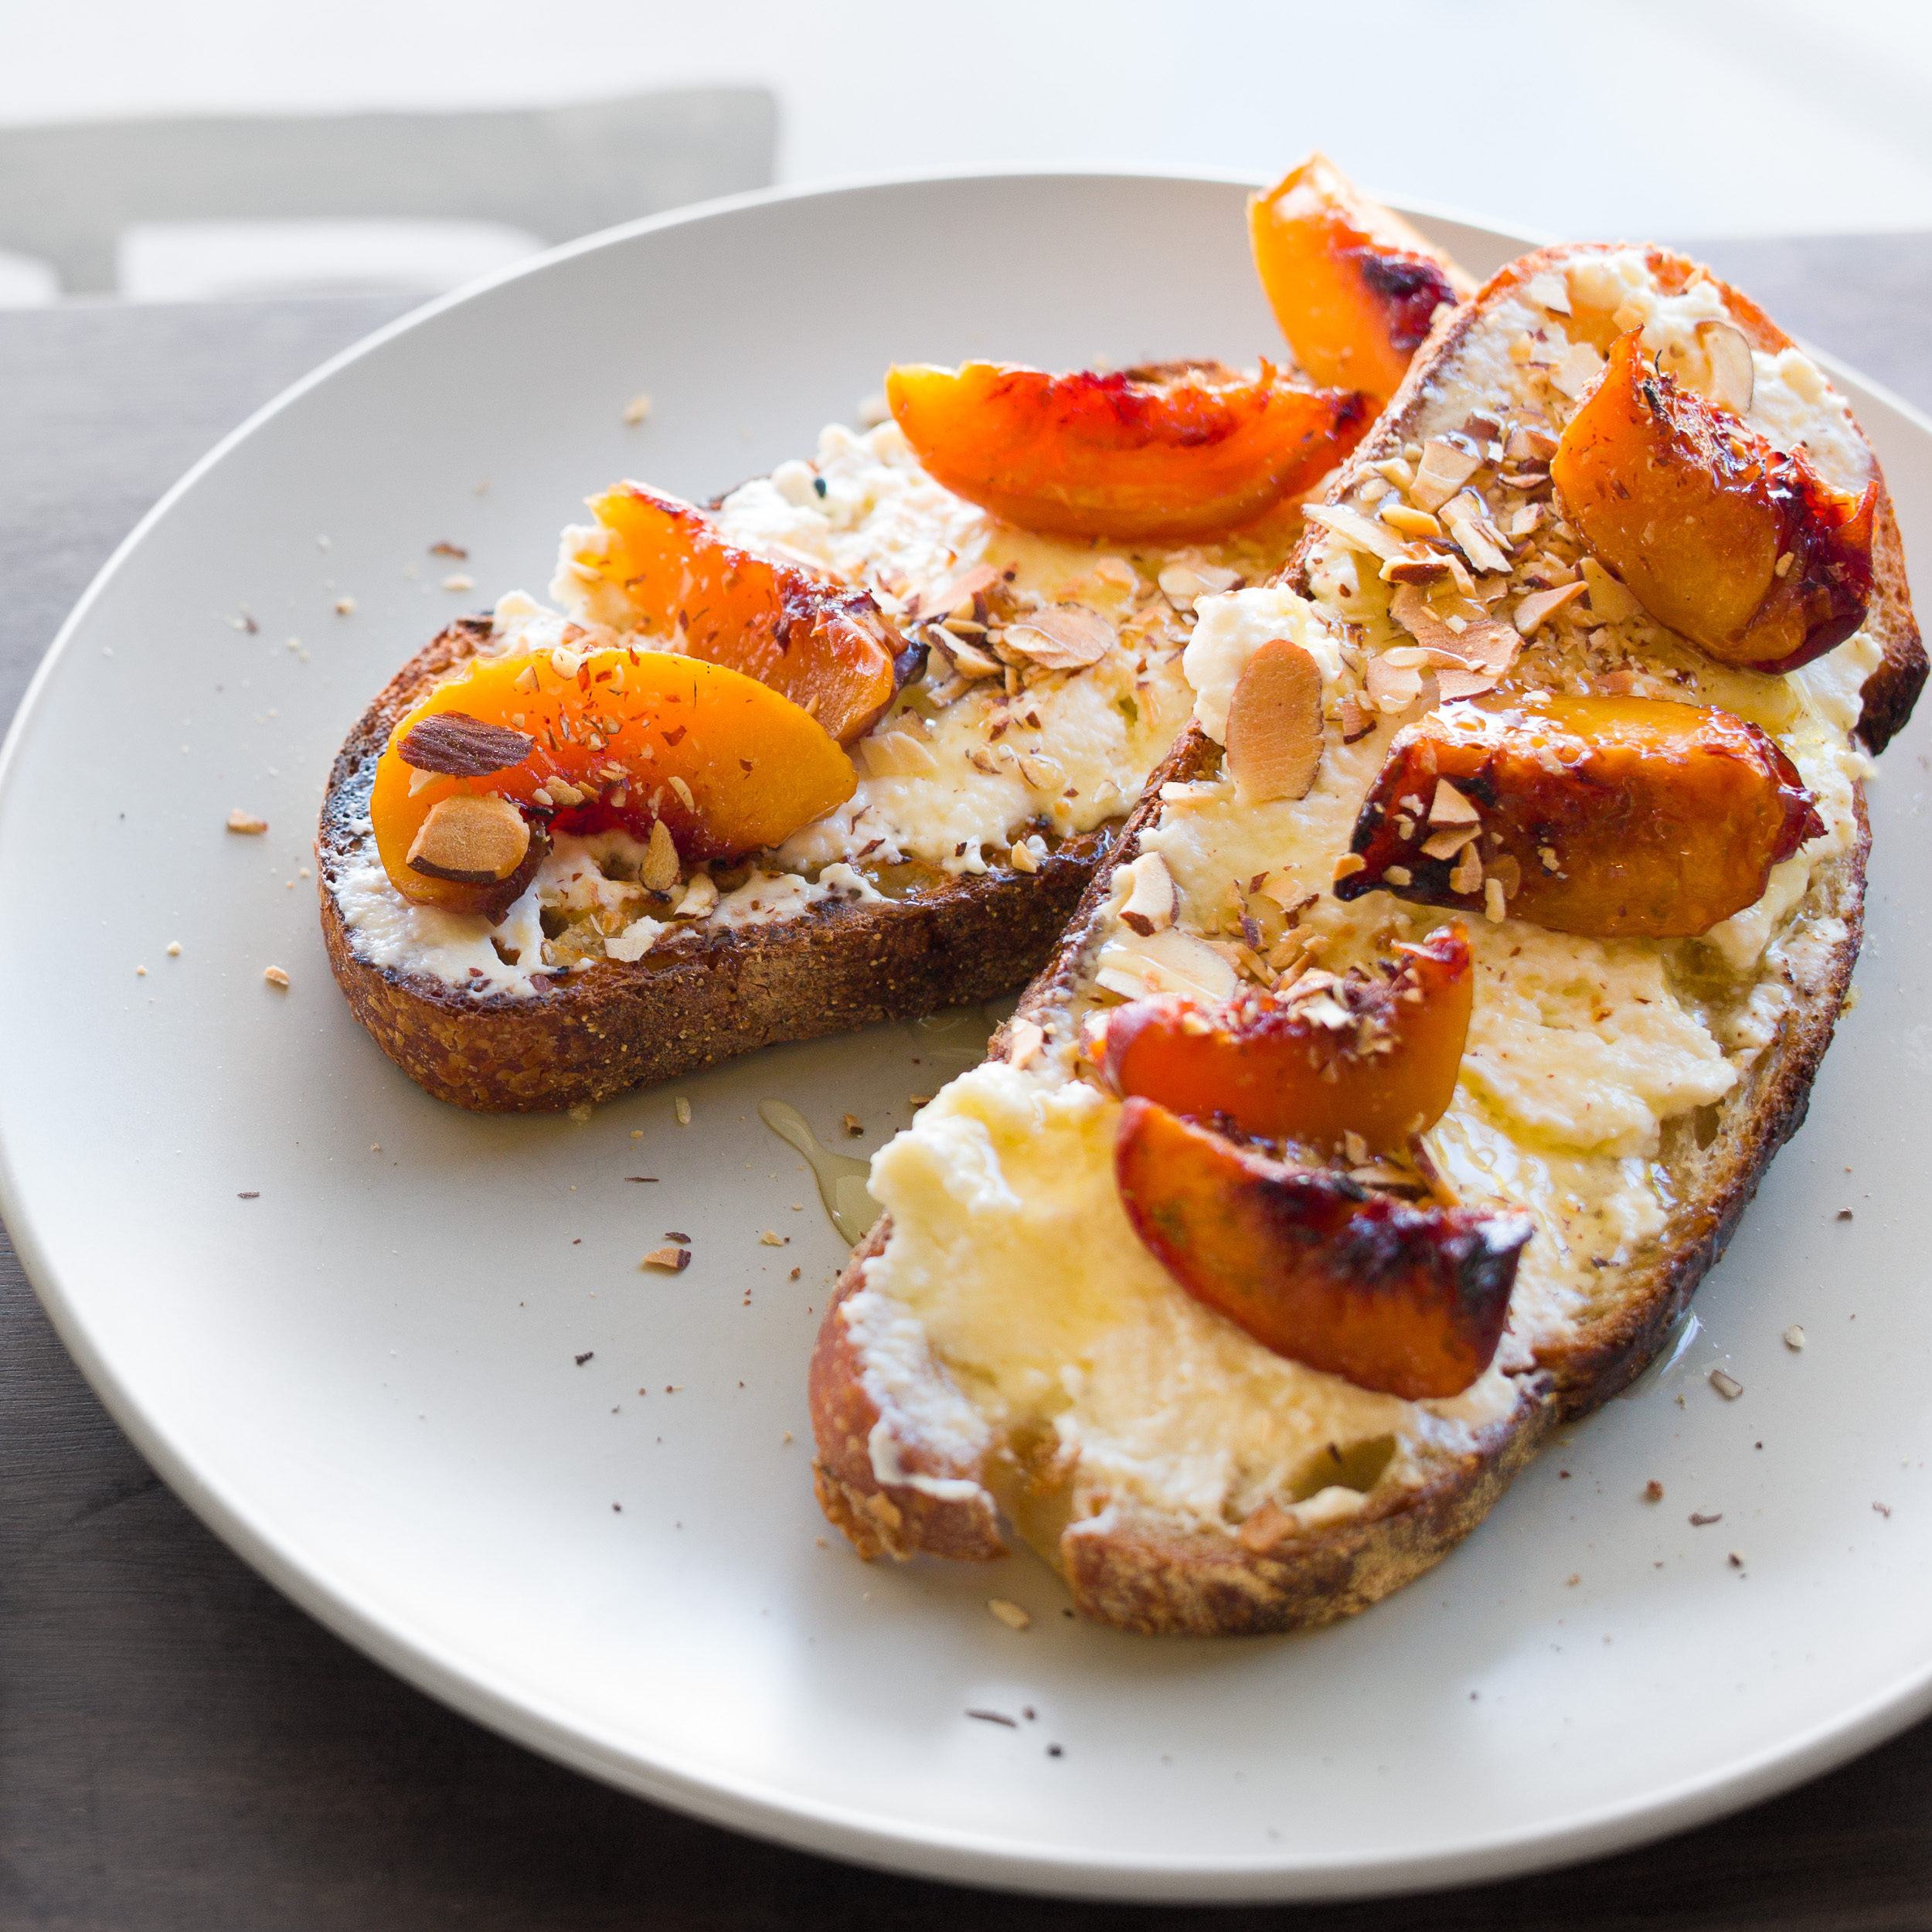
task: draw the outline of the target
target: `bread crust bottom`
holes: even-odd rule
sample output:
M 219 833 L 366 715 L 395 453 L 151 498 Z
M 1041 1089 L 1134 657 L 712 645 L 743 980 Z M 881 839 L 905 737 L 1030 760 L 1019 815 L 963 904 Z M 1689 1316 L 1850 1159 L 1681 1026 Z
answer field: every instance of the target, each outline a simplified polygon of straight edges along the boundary
M 322 935 L 333 971 L 355 1015 L 396 1065 L 436 1097 L 480 1112 L 556 1111 L 596 1101 L 774 1043 L 815 1038 L 996 997 L 1023 985 L 1050 953 L 1112 838 L 1107 827 L 1063 843 L 1032 875 L 1005 870 L 961 878 L 904 900 L 822 901 L 797 917 L 731 930 L 679 935 L 634 964 L 604 961 L 525 995 L 474 995 L 429 975 L 372 964 L 359 956 L 335 896 L 342 870 L 359 850 L 375 768 L 395 722 L 427 689 L 457 670 L 489 634 L 488 620 L 463 619 L 443 632 L 397 674 L 352 732 L 332 770 L 316 842 Z

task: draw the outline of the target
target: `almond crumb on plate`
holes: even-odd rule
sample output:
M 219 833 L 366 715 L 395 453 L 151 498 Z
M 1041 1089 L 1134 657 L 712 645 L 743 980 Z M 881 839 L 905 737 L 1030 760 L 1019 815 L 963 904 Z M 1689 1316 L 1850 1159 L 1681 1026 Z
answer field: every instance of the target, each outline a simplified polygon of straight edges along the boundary
M 168 957 L 180 957 L 182 950 L 179 940 L 175 940 L 168 943 L 165 949 Z
M 671 1272 L 680 1272 L 689 1266 L 692 1257 L 689 1249 L 673 1246 L 666 1246 L 654 1250 L 643 1257 L 639 1264 L 641 1268 L 654 1268 Z
M 1787 1326 L 1783 1332 L 1782 1339 L 1787 1349 L 1794 1352 L 1801 1352 L 1806 1345 L 1805 1332 L 1801 1325 L 1794 1323 Z
M 226 822 L 227 830 L 233 833 L 253 835 L 264 834 L 268 828 L 268 821 L 238 807 L 231 809 Z
M 681 1126 L 690 1124 L 692 1118 L 691 1103 L 685 1097 L 680 1095 L 674 1098 L 674 1112 L 677 1124 Z
M 622 413 L 622 420 L 628 426 L 636 427 L 648 420 L 652 406 L 652 397 L 647 393 L 640 393 L 632 397 L 626 405 Z
M 352 595 L 345 595 L 337 599 L 334 607 L 336 614 L 345 616 L 353 614 L 357 608 L 356 600 Z
M 760 1236 L 761 1244 L 771 1247 L 781 1247 L 788 1242 L 789 1237 L 779 1235 L 776 1231 L 767 1229 Z
M 1646 1483 L 1643 1493 L 1643 1498 L 1648 1502 L 1655 1503 L 1662 1501 L 1665 1494 L 1664 1486 L 1658 1480 L 1652 1479 Z
M 270 965 L 264 968 L 263 978 L 267 983 L 279 988 L 286 989 L 291 985 L 290 976 L 284 969 L 275 965 Z
M 1032 1619 L 1029 1613 L 1020 1605 L 1010 1600 L 997 1597 L 988 1600 L 987 1607 L 991 1614 L 1003 1624 L 1015 1631 L 1023 1631 L 1029 1627 Z
M 452 573 L 441 580 L 441 588 L 447 592 L 461 593 L 471 591 L 474 587 L 474 579 L 467 573 Z
M 1735 1400 L 1744 1393 L 1743 1384 L 1722 1369 L 1713 1369 L 1709 1371 L 1708 1379 L 1712 1386 L 1727 1400 Z
M 849 1112 L 842 1116 L 842 1124 L 845 1130 L 849 1135 L 856 1137 L 862 1134 L 864 1129 L 862 1123 L 857 1117 Z

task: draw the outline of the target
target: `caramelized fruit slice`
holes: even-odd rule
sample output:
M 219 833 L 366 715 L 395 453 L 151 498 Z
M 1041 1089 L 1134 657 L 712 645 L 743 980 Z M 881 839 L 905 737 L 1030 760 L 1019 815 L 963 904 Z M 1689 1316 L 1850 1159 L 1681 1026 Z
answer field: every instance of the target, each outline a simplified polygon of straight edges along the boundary
M 1352 1131 L 1376 1150 L 1392 1151 L 1440 1117 L 1454 1094 L 1471 1008 L 1473 970 L 1467 933 L 1460 923 L 1435 931 L 1421 945 L 1403 946 L 1379 978 L 1336 981 L 1323 974 L 1304 976 L 1308 992 L 1294 998 L 1250 992 L 1217 1009 L 1174 995 L 1133 1002 L 1108 1014 L 1104 1070 L 1117 1094 L 1146 1097 L 1175 1113 L 1206 1121 L 1220 1117 L 1244 1134 L 1335 1150 Z
M 856 786 L 851 762 L 824 730 L 787 698 L 742 673 L 686 657 L 614 648 L 576 657 L 561 652 L 480 658 L 428 694 L 400 719 L 378 764 L 370 809 L 379 855 L 391 882 L 413 901 L 499 919 L 529 876 L 505 900 L 498 885 L 430 875 L 409 862 L 427 821 L 442 801 L 468 794 L 510 801 L 536 826 L 586 832 L 618 825 L 643 840 L 662 820 L 685 861 L 702 860 L 770 845 L 850 798 Z
M 1590 548 L 1654 616 L 1722 661 L 1775 672 L 1795 668 L 1835 647 L 1859 626 L 1872 590 L 1871 556 L 1877 492 L 1875 481 L 1853 497 L 1826 485 L 1802 451 L 1782 453 L 1732 414 L 1651 366 L 1634 331 L 1612 343 L 1604 371 L 1563 430 L 1550 470 L 1565 512 Z
M 1444 707 L 1398 733 L 1357 821 L 1352 846 L 1364 866 L 1335 885 L 1345 900 L 1379 888 L 1420 903 L 1493 910 L 1498 898 L 1509 914 L 1553 930 L 1591 936 L 1666 937 L 1696 935 L 1762 896 L 1770 869 L 1824 828 L 1791 761 L 1760 728 L 1719 709 L 1629 697 L 1544 698 L 1518 709 L 1487 711 L 1465 703 Z
M 592 501 L 590 508 L 610 535 L 606 555 L 579 560 L 627 593 L 641 628 L 677 637 L 683 652 L 757 679 L 804 709 L 842 743 L 851 743 L 881 717 L 898 690 L 923 668 L 924 647 L 908 645 L 863 591 L 846 590 L 795 565 L 767 560 L 728 543 L 703 513 L 689 505 L 628 482 Z
M 1256 267 L 1276 318 L 1299 363 L 1318 383 L 1345 384 L 1367 392 L 1380 407 L 1399 386 L 1438 305 L 1458 304 L 1474 293 L 1475 284 L 1448 258 L 1400 217 L 1362 193 L 1318 152 L 1249 203 L 1250 236 Z
M 1264 362 L 1257 381 L 1214 363 L 1179 363 L 1121 372 L 1053 375 L 1024 366 L 976 362 L 952 369 L 925 365 L 896 366 L 888 372 L 886 395 L 894 416 L 928 471 L 949 489 L 1026 529 L 1061 534 L 1170 543 L 1213 537 L 1262 515 L 1285 496 L 1305 490 L 1342 458 L 1367 427 L 1372 411 L 1358 394 L 1295 386 Z
M 1404 1205 L 1325 1169 L 1300 1168 L 1259 1156 L 1143 1097 L 1125 1101 L 1116 1143 L 1116 1173 L 1121 1197 L 1138 1235 L 1182 1287 L 1277 1352 L 1369 1389 L 1413 1400 L 1452 1396 L 1470 1386 L 1490 1364 L 1502 1332 L 1519 1253 L 1533 1230 L 1526 1215 Z

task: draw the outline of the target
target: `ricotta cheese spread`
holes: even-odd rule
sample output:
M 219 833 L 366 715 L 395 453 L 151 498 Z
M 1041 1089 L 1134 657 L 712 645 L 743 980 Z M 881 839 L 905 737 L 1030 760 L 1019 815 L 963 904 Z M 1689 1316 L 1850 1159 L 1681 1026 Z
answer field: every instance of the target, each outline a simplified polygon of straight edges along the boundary
M 1618 331 L 1642 326 L 1646 348 L 1696 350 L 1698 324 L 1727 319 L 1720 291 L 1707 280 L 1665 294 L 1639 250 L 1596 250 L 1535 281 L 1483 324 L 1427 393 L 1403 459 L 1355 465 L 1342 519 L 1304 560 L 1309 597 L 1270 583 L 1203 599 L 1182 662 L 1202 731 L 1222 741 L 1232 692 L 1250 656 L 1271 638 L 1301 644 L 1321 669 L 1328 728 L 1315 784 L 1298 801 L 1243 802 L 1226 777 L 1167 786 L 1139 848 L 1162 860 L 1179 892 L 1174 924 L 1142 937 L 1117 917 L 1133 883 L 1121 868 L 1070 995 L 1046 1020 L 1046 1045 L 1022 1066 L 992 1063 L 954 1081 L 873 1160 L 871 1189 L 891 1216 L 890 1238 L 841 1311 L 855 1336 L 896 1333 L 895 1349 L 866 1355 L 873 1399 L 910 1440 L 920 1440 L 938 1397 L 964 1407 L 944 1435 L 942 1460 L 965 1472 L 991 1442 L 1053 1438 L 1078 1521 L 1124 1505 L 1231 1535 L 1264 1502 L 1309 1524 L 1359 1510 L 1378 1477 L 1309 1491 L 1318 1450 L 1389 1439 L 1386 1479 L 1400 1482 L 1435 1447 L 1466 1448 L 1514 1410 L 1519 1372 L 1617 1291 L 1619 1270 L 1652 1250 L 1672 1208 L 1670 1137 L 1732 1091 L 1774 1037 L 1797 989 L 1818 983 L 1845 927 L 1806 902 L 1815 868 L 1856 839 L 1855 784 L 1868 768 L 1851 735 L 1879 646 L 1865 631 L 1784 678 L 1719 665 L 1651 621 L 1619 584 L 1592 576 L 1547 490 L 1488 485 L 1485 512 L 1513 540 L 1508 568 L 1478 586 L 1499 616 L 1536 581 L 1591 583 L 1526 640 L 1509 688 L 1614 691 L 1730 709 L 1770 731 L 1799 768 L 1826 829 L 1773 872 L 1762 898 L 1695 940 L 1596 940 L 1541 930 L 1493 905 L 1469 926 L 1478 983 L 1456 1097 L 1423 1142 L 1438 1172 L 1464 1204 L 1526 1210 L 1536 1230 L 1522 1257 L 1504 1341 L 1490 1369 L 1452 1402 L 1403 1402 L 1286 1360 L 1181 1290 L 1136 1236 L 1119 1202 L 1112 1155 L 1120 1105 L 1083 1070 L 1080 1033 L 1118 1000 L 1171 990 L 1213 1001 L 1270 972 L 1240 920 L 1261 880 L 1309 960 L 1339 972 L 1423 936 L 1452 915 L 1376 893 L 1345 905 L 1327 890 L 1394 731 L 1434 707 L 1434 692 L 1370 698 L 1373 659 L 1413 640 L 1389 617 L 1379 514 L 1434 437 L 1493 435 L 1477 413 L 1520 413 L 1560 431 L 1597 354 L 1575 318 L 1611 310 Z M 1802 442 L 1838 488 L 1862 488 L 1872 461 L 1841 400 L 1799 351 L 1757 355 L 1750 423 L 1783 447 Z M 1344 734 L 1344 700 L 1376 728 Z

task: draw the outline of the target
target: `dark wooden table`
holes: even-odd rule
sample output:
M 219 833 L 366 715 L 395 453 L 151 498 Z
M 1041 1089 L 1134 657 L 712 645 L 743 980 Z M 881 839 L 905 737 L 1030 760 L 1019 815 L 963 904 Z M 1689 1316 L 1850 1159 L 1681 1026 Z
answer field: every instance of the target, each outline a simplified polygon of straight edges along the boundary
M 1319 1908 L 1143 1909 L 1020 1900 L 876 1874 L 750 1841 L 612 1792 L 506 1743 L 399 1682 L 295 1610 L 211 1536 L 144 1464 L 72 1366 L 0 1236 L 0 1927 L 52 1932 L 576 1931 L 577 1928 L 1003 1927 L 1073 1931 L 1119 1924 L 1398 1928 L 1932 1928 L 1932 1723 L 1786 1798 L 1648 1849 L 1559 1872 L 1451 1894 Z M 140 512 L 213 440 L 305 369 L 396 311 L 393 301 L 342 301 L 0 314 L 0 717 L 9 716 L 62 616 Z M 1709 245 L 1704 252 L 1791 326 L 1932 408 L 1932 236 Z

